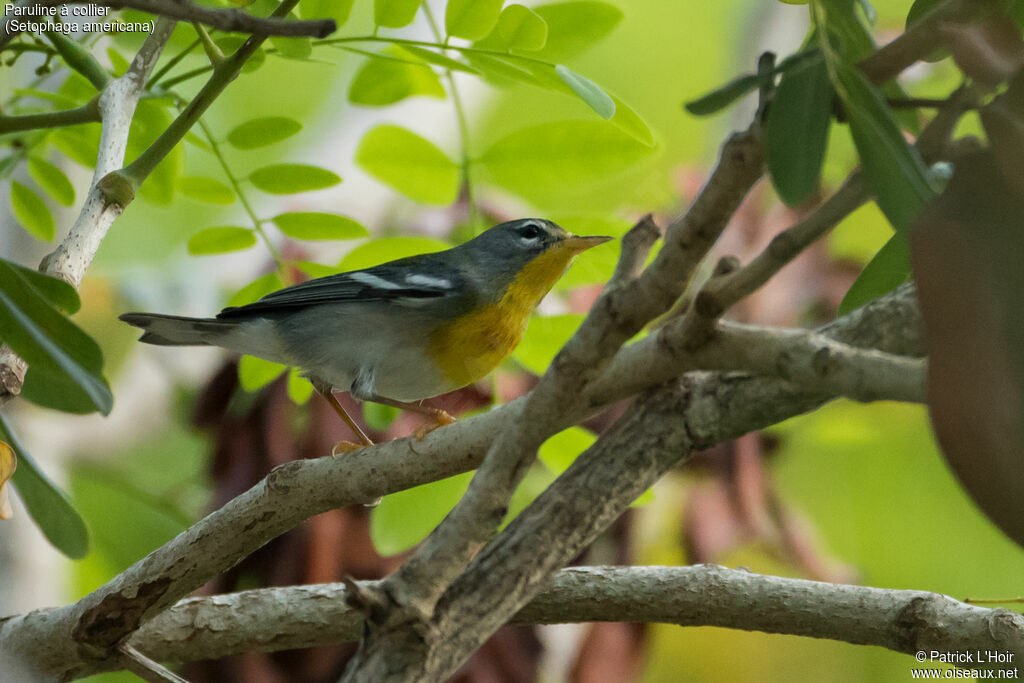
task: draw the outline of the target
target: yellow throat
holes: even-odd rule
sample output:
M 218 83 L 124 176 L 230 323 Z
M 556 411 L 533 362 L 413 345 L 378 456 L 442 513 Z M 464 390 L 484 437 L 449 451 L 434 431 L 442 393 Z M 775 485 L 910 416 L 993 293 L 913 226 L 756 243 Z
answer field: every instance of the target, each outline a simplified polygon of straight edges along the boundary
M 574 235 L 554 245 L 528 263 L 514 278 L 498 301 L 461 318 L 453 324 L 439 328 L 430 341 L 429 352 L 453 389 L 468 385 L 485 376 L 512 352 L 520 341 L 531 313 L 567 269 L 573 258 L 581 252 L 610 238 L 579 237 Z

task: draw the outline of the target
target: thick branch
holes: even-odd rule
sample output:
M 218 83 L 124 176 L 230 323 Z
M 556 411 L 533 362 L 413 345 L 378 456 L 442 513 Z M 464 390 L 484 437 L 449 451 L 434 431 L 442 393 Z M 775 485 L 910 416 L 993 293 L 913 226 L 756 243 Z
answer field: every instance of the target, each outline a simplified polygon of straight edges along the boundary
M 190 22 L 197 22 L 222 31 L 246 33 L 265 36 L 280 36 L 324 38 L 336 30 L 336 22 L 332 19 L 308 20 L 292 20 L 274 17 L 269 18 L 257 17 L 235 9 L 217 9 L 205 7 L 183 0 L 90 0 L 92 4 L 118 9 L 131 8 L 152 14 Z M 62 2 L 48 2 L 47 4 L 65 4 Z
M 114 653 L 104 654 L 103 648 L 129 633 L 302 520 L 343 505 L 368 501 L 387 494 L 470 470 L 479 464 L 497 432 L 508 427 L 524 403 L 521 398 L 498 409 L 437 430 L 421 441 L 405 438 L 366 448 L 339 458 L 294 461 L 278 467 L 256 486 L 228 503 L 75 604 L 13 617 L 0 623 L 0 648 L 56 675 L 87 674 L 109 664 Z M 830 398 L 828 394 L 807 394 L 787 381 L 746 375 L 703 373 L 701 377 L 722 379 L 707 399 L 709 420 L 720 419 L 720 424 L 693 423 L 699 448 L 814 408 Z M 919 317 L 913 287 L 905 286 L 822 329 L 831 339 L 859 347 L 867 347 L 902 355 L 919 355 L 923 348 Z M 657 335 L 652 335 L 622 350 L 592 390 L 577 397 L 563 427 L 589 416 L 606 404 L 597 403 L 597 394 L 608 403 L 639 391 L 634 381 L 650 367 L 686 369 L 686 363 L 700 361 L 700 354 L 674 359 L 663 351 Z M 651 376 L 651 386 L 662 384 L 669 375 Z M 88 643 L 97 654 L 90 658 L 82 656 Z
M 512 618 L 511 624 L 544 624 L 613 621 L 676 624 L 682 626 L 710 626 L 829 639 L 856 644 L 880 646 L 903 653 L 993 650 L 1014 654 L 1014 663 L 1024 662 L 1024 617 L 1008 610 L 976 607 L 936 593 L 835 584 L 762 575 L 711 565 L 680 567 L 587 567 L 564 569 L 555 574 L 552 583 Z M 257 650 L 269 651 L 304 648 L 354 641 L 362 636 L 363 615 L 347 605 L 345 583 L 252 590 L 223 595 L 183 600 L 140 629 L 129 641 L 135 648 L 160 661 L 177 662 L 217 658 Z M 377 588 L 380 582 L 359 582 L 362 588 Z

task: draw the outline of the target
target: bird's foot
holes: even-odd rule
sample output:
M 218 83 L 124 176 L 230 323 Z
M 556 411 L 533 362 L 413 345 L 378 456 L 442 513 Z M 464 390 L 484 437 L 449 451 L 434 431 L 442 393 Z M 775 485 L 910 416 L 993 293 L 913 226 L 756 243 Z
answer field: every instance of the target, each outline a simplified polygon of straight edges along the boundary
M 422 440 L 428 434 L 438 428 L 444 426 L 455 423 L 456 419 L 444 410 L 439 410 L 433 414 L 434 424 L 429 423 L 422 425 L 415 430 L 414 435 L 417 440 Z
M 332 448 L 331 453 L 332 457 L 337 457 L 342 454 L 352 452 L 374 444 L 355 443 L 348 441 L 338 441 Z

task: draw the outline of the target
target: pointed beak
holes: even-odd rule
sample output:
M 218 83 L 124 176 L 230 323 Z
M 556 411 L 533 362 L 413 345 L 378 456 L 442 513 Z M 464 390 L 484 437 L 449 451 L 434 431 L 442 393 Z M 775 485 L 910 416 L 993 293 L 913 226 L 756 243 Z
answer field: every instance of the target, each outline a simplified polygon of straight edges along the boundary
M 565 247 L 574 253 L 578 254 L 586 250 L 614 239 L 608 236 L 585 236 L 571 235 L 565 239 Z

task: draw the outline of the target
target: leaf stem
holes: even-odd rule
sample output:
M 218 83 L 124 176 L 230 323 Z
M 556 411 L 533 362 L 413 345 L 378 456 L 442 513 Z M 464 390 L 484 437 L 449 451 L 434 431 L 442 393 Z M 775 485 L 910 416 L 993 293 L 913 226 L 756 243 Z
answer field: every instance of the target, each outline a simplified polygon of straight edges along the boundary
M 97 96 L 83 106 L 72 109 L 41 113 L 12 116 L 0 116 L 0 134 L 10 133 L 28 130 L 47 128 L 54 128 L 101 121 Z
M 244 209 L 252 221 L 255 231 L 264 242 L 274 261 L 282 277 L 285 276 L 285 263 L 279 250 L 275 247 L 262 227 L 263 220 L 258 217 L 242 188 L 238 179 L 232 171 L 221 149 L 219 144 L 207 125 L 200 119 L 198 123 L 214 155 L 217 159 L 235 193 L 238 197 Z
M 236 78 L 247 59 L 252 56 L 267 38 L 266 34 L 256 34 L 249 37 L 231 56 L 226 58 L 215 66 L 209 79 L 192 100 L 151 146 L 146 149 L 138 158 L 122 169 L 121 174 L 131 180 L 137 185 L 142 182 L 185 135 L 228 84 Z M 285 0 L 271 13 L 271 18 L 285 17 L 297 4 L 299 0 Z
M 470 137 L 467 119 L 452 70 L 445 68 L 445 75 L 448 82 L 460 135 L 460 164 L 468 209 L 468 219 L 471 235 L 475 236 L 480 222 L 478 209 L 475 201 L 471 177 L 471 159 L 469 153 Z M 441 41 L 441 32 L 428 3 L 424 3 L 423 7 L 425 15 L 436 40 Z M 449 47 L 446 37 L 441 48 Z
M 200 45 L 201 40 L 198 38 L 180 52 L 170 59 L 160 69 L 156 71 L 146 84 L 146 89 L 152 89 L 159 81 L 163 77 L 193 50 Z

